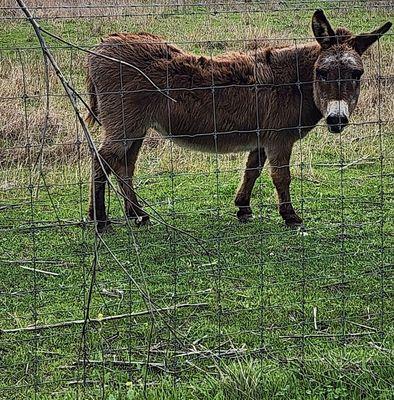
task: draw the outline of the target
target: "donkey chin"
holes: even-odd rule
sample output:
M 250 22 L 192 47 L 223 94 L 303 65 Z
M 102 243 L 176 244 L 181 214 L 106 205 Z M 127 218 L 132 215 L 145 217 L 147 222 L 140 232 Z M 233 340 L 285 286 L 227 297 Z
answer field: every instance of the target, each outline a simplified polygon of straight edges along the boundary
M 348 124 L 349 122 L 349 110 L 348 103 L 343 100 L 334 100 L 328 102 L 327 107 L 326 117 L 326 121 L 328 128 L 331 133 L 341 133 Z

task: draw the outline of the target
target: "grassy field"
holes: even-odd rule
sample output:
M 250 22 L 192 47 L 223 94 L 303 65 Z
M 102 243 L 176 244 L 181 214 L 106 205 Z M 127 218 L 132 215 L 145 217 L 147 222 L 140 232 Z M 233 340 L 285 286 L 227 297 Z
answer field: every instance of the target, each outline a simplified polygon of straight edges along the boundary
M 236 221 L 233 200 L 246 155 L 219 156 L 195 153 L 177 147 L 153 134 L 145 145 L 138 166 L 136 186 L 154 223 L 139 229 L 124 220 L 121 202 L 113 189 L 107 194 L 111 217 L 115 222 L 113 232 L 98 238 L 86 218 L 90 167 L 85 140 L 54 72 L 49 75 L 49 113 L 42 55 L 30 26 L 15 13 L 4 12 L 0 28 L 0 399 L 215 399 L 219 400 L 270 399 L 390 399 L 394 377 L 393 354 L 393 106 L 393 35 L 388 35 L 364 57 L 366 69 L 359 106 L 342 137 L 330 135 L 322 125 L 296 146 L 292 161 L 294 205 L 306 221 L 306 235 L 285 228 L 277 212 L 275 192 L 266 170 L 256 184 L 252 200 L 256 218 L 243 226 Z M 275 3 L 262 12 L 208 13 L 204 6 L 161 10 L 141 9 L 139 16 L 115 16 L 115 10 L 87 10 L 84 18 L 68 14 L 68 19 L 42 19 L 43 26 L 75 44 L 91 46 L 113 31 L 147 31 L 159 34 L 193 52 L 211 54 L 241 48 L 255 36 L 274 38 L 279 45 L 310 36 L 310 10 L 301 2 Z M 313 2 L 307 7 L 324 6 L 334 26 L 344 25 L 357 32 L 372 30 L 393 17 L 392 9 L 373 7 L 373 2 L 353 2 L 348 11 L 335 9 L 336 2 Z M 84 94 L 85 54 L 48 40 L 67 78 Z M 251 6 L 238 4 L 235 11 L 250 10 Z M 75 10 L 51 10 L 52 16 Z M 90 323 L 83 323 L 89 306 Z M 99 129 L 91 132 L 99 142 Z

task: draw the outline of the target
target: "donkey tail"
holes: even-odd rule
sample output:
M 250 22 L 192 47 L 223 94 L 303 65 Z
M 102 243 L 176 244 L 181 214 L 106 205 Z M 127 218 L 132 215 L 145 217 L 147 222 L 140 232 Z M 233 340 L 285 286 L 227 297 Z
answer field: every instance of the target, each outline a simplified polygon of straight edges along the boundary
M 100 123 L 98 119 L 99 110 L 98 105 L 96 88 L 89 72 L 88 71 L 87 80 L 87 88 L 90 98 L 90 109 L 88 110 L 88 114 L 85 119 L 89 126 L 93 126 L 95 122 Z

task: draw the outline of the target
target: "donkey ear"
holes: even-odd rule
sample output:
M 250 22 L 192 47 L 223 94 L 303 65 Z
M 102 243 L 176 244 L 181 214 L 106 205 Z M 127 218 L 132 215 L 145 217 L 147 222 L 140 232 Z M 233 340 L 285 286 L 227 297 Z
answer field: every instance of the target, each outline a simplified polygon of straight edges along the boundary
M 357 36 L 349 40 L 350 45 L 355 49 L 358 54 L 362 54 L 376 41 L 385 33 L 391 28 L 392 24 L 391 22 L 388 22 L 381 27 L 370 33 L 364 33 Z
M 327 49 L 328 48 L 335 43 L 335 33 L 327 19 L 324 13 L 321 9 L 317 9 L 313 15 L 312 20 L 312 28 L 314 35 L 316 39 L 323 49 Z

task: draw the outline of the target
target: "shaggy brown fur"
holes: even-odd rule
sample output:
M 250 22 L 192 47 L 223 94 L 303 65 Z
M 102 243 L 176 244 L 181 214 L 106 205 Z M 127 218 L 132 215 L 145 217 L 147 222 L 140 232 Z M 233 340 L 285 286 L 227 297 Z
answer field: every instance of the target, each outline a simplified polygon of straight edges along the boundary
M 223 153 L 249 151 L 245 174 L 235 200 L 239 221 L 247 221 L 251 216 L 250 199 L 253 186 L 266 160 L 269 161 L 273 181 L 278 193 L 280 213 L 288 226 L 296 226 L 302 222 L 291 204 L 289 188 L 290 178 L 289 161 L 294 142 L 303 137 L 325 116 L 333 131 L 340 131 L 346 123 L 347 115 L 333 113 L 330 125 L 326 110 L 343 100 L 351 113 L 356 105 L 359 91 L 359 76 L 362 72 L 361 51 L 357 51 L 357 44 L 369 40 L 367 47 L 389 28 L 387 24 L 372 36 L 352 37 L 350 32 L 341 28 L 335 34 L 321 10 L 314 13 L 312 26 L 317 39 L 317 43 L 281 48 L 258 48 L 249 52 L 230 53 L 212 58 L 189 54 L 153 35 L 146 33 L 134 34 L 120 33 L 109 36 L 96 49 L 97 55 L 90 55 L 88 62 L 88 89 L 91 94 L 91 108 L 100 119 L 104 128 L 104 137 L 99 152 L 105 168 L 104 172 L 99 161 L 95 160 L 89 217 L 98 221 L 100 231 L 108 224 L 104 201 L 104 192 L 107 176 L 111 171 L 116 173 L 124 196 L 127 216 L 146 222 L 149 218 L 142 209 L 132 188 L 132 178 L 139 151 L 148 129 L 152 127 L 182 146 L 201 151 Z M 177 102 L 172 101 L 164 96 L 141 74 L 132 68 L 102 57 L 102 55 L 122 60 L 139 68 L 161 89 Z

